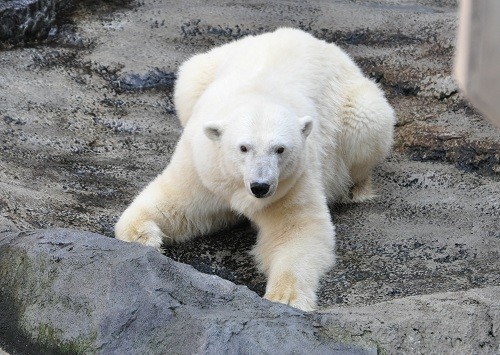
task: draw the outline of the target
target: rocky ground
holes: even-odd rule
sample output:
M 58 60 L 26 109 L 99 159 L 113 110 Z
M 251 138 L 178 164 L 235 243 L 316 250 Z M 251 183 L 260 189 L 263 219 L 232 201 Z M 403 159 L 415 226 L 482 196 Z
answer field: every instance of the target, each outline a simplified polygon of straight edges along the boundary
M 391 353 L 438 351 L 457 351 L 491 353 L 499 352 L 500 292 L 500 134 L 464 101 L 451 76 L 458 12 L 454 1 L 427 0 L 413 1 L 312 1 L 176 2 L 148 0 L 130 2 L 52 1 L 38 23 L 43 37 L 21 28 L 8 34 L 5 30 L 5 19 L 14 16 L 9 5 L 31 1 L 0 1 L 2 50 L 0 56 L 0 214 L 20 231 L 60 227 L 96 232 L 111 237 L 114 222 L 136 193 L 166 166 L 181 132 L 172 103 L 172 89 L 178 64 L 193 54 L 240 37 L 288 26 L 301 28 L 346 50 L 385 91 L 398 116 L 394 154 L 375 172 L 379 198 L 366 204 L 330 206 L 337 229 L 338 263 L 321 282 L 320 305 L 324 318 L 320 333 L 328 339 L 370 344 Z M 258 274 L 248 253 L 255 240 L 255 232 L 246 222 L 232 229 L 167 248 L 166 256 L 262 293 L 266 280 Z M 17 11 L 15 16 L 30 17 L 30 11 Z

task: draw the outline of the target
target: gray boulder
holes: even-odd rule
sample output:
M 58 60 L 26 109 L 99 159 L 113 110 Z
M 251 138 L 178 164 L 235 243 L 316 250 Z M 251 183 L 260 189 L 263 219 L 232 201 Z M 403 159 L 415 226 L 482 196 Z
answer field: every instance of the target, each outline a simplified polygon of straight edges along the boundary
M 58 12 L 68 8 L 72 0 L 0 0 L 0 41 L 6 41 L 13 43 L 23 42 L 27 40 L 42 39 L 47 37 L 56 20 L 56 16 Z
M 323 311 L 327 315 L 323 320 L 324 329 L 334 337 L 348 341 L 375 341 L 379 348 L 390 354 L 444 354 L 448 353 L 465 354 L 499 354 L 500 347 L 500 287 L 496 286 L 464 291 L 407 297 L 371 305 L 342 308 L 333 308 Z
M 150 248 L 134 244 L 128 244 L 96 234 L 62 229 L 14 233 L 13 228 L 5 227 L 0 234 L 0 331 L 1 345 L 17 353 L 74 353 L 141 354 L 149 353 L 204 354 L 242 353 L 253 354 L 276 353 L 290 354 L 297 353 L 374 353 L 375 348 L 364 349 L 339 343 L 332 338 L 322 338 L 320 328 L 319 315 L 306 314 L 285 306 L 264 301 L 246 287 L 239 286 L 215 276 L 199 273 L 190 266 L 175 262 Z

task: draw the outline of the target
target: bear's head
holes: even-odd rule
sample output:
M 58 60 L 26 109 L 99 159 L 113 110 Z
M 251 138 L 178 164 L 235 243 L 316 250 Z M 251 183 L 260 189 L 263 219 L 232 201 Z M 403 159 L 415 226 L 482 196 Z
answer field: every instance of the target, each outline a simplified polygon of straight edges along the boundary
M 306 140 L 313 127 L 313 119 L 308 116 L 299 117 L 291 110 L 279 104 L 258 102 L 258 104 L 252 103 L 242 104 L 231 110 L 220 120 L 207 122 L 204 126 L 204 131 L 206 136 L 217 143 L 221 152 L 220 156 L 226 173 L 243 182 L 246 190 L 250 195 L 256 198 L 264 198 L 273 196 L 277 189 L 279 182 L 289 178 L 293 175 L 298 176 L 303 171 L 306 151 Z

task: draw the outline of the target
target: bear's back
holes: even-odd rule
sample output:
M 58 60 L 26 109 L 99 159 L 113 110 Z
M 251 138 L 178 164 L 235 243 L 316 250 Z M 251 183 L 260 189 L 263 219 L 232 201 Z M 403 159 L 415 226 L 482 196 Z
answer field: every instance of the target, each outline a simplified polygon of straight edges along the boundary
M 231 92 L 244 91 L 254 91 L 290 102 L 295 98 L 307 98 L 314 101 L 316 105 L 322 106 L 325 104 L 317 101 L 325 97 L 324 92 L 329 91 L 329 97 L 342 97 L 345 87 L 353 81 L 363 78 L 362 73 L 345 52 L 335 45 L 316 38 L 301 30 L 289 28 L 281 28 L 273 32 L 255 36 L 249 36 L 214 49 L 209 53 L 218 59 L 218 67 L 211 90 L 216 95 L 227 95 Z
M 296 81 L 303 83 L 304 80 L 315 81 L 317 76 L 325 77 L 329 72 L 337 70 L 354 69 L 355 65 L 349 57 L 337 46 L 318 39 L 301 30 L 289 28 L 281 28 L 271 33 L 246 37 L 217 48 L 213 52 L 218 51 L 219 57 L 223 58 L 219 70 L 219 75 L 236 75 L 246 77 L 257 75 L 262 76 L 275 76 L 280 73 L 284 75 L 297 77 Z

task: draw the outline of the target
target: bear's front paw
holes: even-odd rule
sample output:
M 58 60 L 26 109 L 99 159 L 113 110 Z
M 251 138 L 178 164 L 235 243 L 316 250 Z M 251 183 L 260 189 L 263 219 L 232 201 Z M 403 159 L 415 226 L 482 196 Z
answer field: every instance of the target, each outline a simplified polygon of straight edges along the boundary
M 139 223 L 131 223 L 125 226 L 122 225 L 120 220 L 116 227 L 115 234 L 117 239 L 129 242 L 135 242 L 140 243 L 144 245 L 150 246 L 156 249 L 161 252 L 163 251 L 163 239 L 167 237 L 161 230 L 156 223 L 152 221 L 148 221 Z
M 268 284 L 264 298 L 270 301 L 275 302 L 283 303 L 304 311 L 314 311 L 316 308 L 315 295 L 314 290 L 302 290 L 298 288 L 295 276 L 291 274 L 284 274 L 278 281 L 273 284 Z

